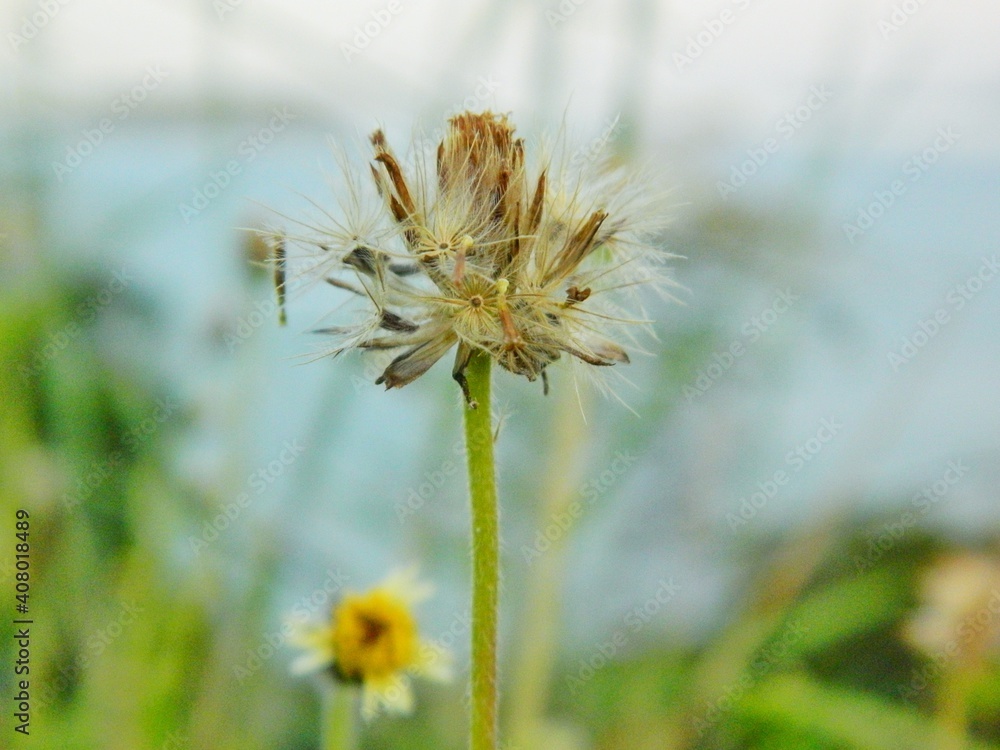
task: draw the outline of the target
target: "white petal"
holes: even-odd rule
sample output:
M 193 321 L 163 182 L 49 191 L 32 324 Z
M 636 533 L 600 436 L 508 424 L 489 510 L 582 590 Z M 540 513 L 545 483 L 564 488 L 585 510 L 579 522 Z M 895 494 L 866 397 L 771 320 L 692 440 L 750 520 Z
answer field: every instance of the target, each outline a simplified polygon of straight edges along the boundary
M 390 592 L 408 604 L 415 605 L 429 598 L 434 592 L 433 584 L 419 580 L 419 569 L 415 564 L 407 567 L 392 570 L 378 586 L 383 589 Z
M 327 632 L 327 628 L 315 624 L 311 624 L 292 628 L 288 636 L 288 642 L 293 645 L 304 648 L 315 648 L 320 644 L 323 637 Z
M 333 653 L 330 641 L 329 628 L 315 624 L 297 626 L 289 633 L 288 642 L 307 651 L 292 663 L 291 668 L 292 674 L 302 674 L 320 669 L 325 667 L 333 662 Z
M 437 682 L 449 682 L 453 677 L 454 658 L 451 652 L 430 641 L 422 641 L 419 648 L 417 661 L 411 669 L 415 674 Z
M 332 660 L 328 655 L 317 651 L 313 651 L 302 655 L 295 659 L 291 665 L 290 670 L 292 674 L 299 675 L 317 671 L 331 664 Z
M 361 712 L 363 719 L 367 722 L 371 721 L 378 713 L 380 705 L 380 701 L 378 693 L 365 684 L 362 694 L 362 703 Z
M 388 713 L 407 714 L 412 713 L 414 701 L 412 689 L 409 680 L 404 677 L 395 677 L 379 683 L 369 681 L 364 684 L 362 702 L 362 716 L 367 721 L 372 720 L 384 708 Z

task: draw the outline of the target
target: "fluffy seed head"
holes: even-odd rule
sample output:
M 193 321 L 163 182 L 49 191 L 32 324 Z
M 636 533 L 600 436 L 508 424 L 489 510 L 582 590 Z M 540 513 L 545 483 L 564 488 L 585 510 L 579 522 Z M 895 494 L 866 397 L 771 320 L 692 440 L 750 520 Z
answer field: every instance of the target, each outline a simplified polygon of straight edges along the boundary
M 647 323 L 638 290 L 645 285 L 662 292 L 671 283 L 661 270 L 666 255 L 648 243 L 662 223 L 662 209 L 644 185 L 615 170 L 588 164 L 586 158 L 552 156 L 527 165 L 524 140 L 516 137 L 507 116 L 487 112 L 455 115 L 433 155 L 417 152 L 408 165 L 400 161 L 379 129 L 370 137 L 374 153 L 370 168 L 373 203 L 353 173 L 345 177 L 351 193 L 342 206 L 344 217 L 315 236 L 292 238 L 313 251 L 312 271 L 362 300 L 365 311 L 355 324 L 321 329 L 335 337 L 332 355 L 351 349 L 391 351 L 395 355 L 375 380 L 389 388 L 403 387 L 420 376 L 452 348 L 457 348 L 453 374 L 468 396 L 463 373 L 472 354 L 485 351 L 504 369 L 532 380 L 545 376 L 545 369 L 565 353 L 595 367 L 629 363 L 624 344 L 635 345 L 632 330 Z

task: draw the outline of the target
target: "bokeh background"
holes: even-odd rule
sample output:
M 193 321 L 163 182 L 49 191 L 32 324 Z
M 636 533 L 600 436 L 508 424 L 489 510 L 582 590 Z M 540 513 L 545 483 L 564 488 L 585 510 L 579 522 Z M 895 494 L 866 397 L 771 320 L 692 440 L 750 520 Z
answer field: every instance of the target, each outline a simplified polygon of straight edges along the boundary
M 362 748 L 463 747 L 468 625 L 468 542 L 458 394 L 444 364 L 404 390 L 382 393 L 364 359 L 311 360 L 313 329 L 340 301 L 333 289 L 296 289 L 280 328 L 271 281 L 247 229 L 331 207 L 337 175 L 331 139 L 363 164 L 365 135 L 380 124 L 399 149 L 462 109 L 508 111 L 530 144 L 562 128 L 579 164 L 604 157 L 643 164 L 670 188 L 663 246 L 676 254 L 677 302 L 656 307 L 658 341 L 629 367 L 620 403 L 574 385 L 567 371 L 552 368 L 552 392 L 498 373 L 504 560 L 502 647 L 505 747 L 550 750 L 700 748 L 1000 748 L 1000 392 L 1000 128 L 1000 15 L 989 1 L 847 0 L 809 5 L 786 0 L 683 2 L 585 0 L 331 3 L 260 0 L 6 0 L 0 9 L 0 463 L 3 698 L 13 697 L 14 510 L 31 513 L 32 736 L 15 735 L 5 708 L 0 746 L 52 748 L 318 748 L 322 683 L 288 674 L 296 652 L 280 631 L 292 612 L 321 619 L 343 588 L 367 588 L 397 565 L 417 563 L 438 592 L 420 611 L 422 632 L 455 650 L 459 675 L 452 686 L 421 685 L 413 718 L 379 720 L 362 729 Z

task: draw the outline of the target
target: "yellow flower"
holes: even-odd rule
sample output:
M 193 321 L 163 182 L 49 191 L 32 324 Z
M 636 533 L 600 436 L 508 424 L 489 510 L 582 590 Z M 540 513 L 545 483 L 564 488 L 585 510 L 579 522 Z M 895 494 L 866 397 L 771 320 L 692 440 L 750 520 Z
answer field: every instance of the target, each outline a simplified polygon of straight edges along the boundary
M 416 569 L 410 568 L 393 572 L 377 586 L 364 593 L 348 592 L 333 609 L 328 623 L 306 627 L 296 632 L 292 641 L 308 651 L 293 664 L 292 671 L 298 673 L 326 669 L 341 682 L 360 685 L 362 689 L 362 715 L 368 721 L 382 709 L 396 713 L 410 713 L 413 705 L 411 676 L 416 675 L 442 681 L 451 679 L 451 655 L 434 643 L 420 638 L 412 607 L 432 594 L 431 586 L 418 580 Z
M 291 238 L 311 251 L 311 262 L 299 275 L 314 275 L 353 295 L 364 307 L 356 324 L 322 328 L 319 332 L 335 335 L 334 355 L 352 349 L 394 353 L 375 382 L 390 388 L 403 387 L 419 377 L 452 348 L 457 349 L 452 374 L 470 400 L 464 372 L 474 351 L 486 352 L 507 371 L 546 383 L 546 368 L 565 354 L 591 365 L 606 367 L 630 362 L 622 343 L 634 345 L 633 324 L 649 324 L 636 290 L 648 286 L 661 291 L 671 283 L 660 265 L 668 256 L 650 242 L 663 223 L 663 205 L 649 186 L 610 166 L 559 153 L 533 161 L 506 115 L 467 112 L 453 117 L 434 155 L 417 152 L 409 164 L 396 157 L 381 129 L 372 134 L 371 184 L 367 190 L 346 167 L 347 199 L 341 201 L 341 217 L 327 216 L 333 227 L 304 223 L 313 233 Z M 284 248 L 285 234 L 273 235 Z

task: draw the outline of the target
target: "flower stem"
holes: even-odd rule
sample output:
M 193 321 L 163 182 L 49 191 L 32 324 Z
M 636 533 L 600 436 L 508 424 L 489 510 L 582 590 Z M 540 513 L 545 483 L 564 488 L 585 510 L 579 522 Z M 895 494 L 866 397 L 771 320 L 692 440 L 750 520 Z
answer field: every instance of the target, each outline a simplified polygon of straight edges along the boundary
M 465 433 L 470 487 L 473 565 L 473 589 L 471 655 L 471 750 L 495 750 L 497 746 L 497 624 L 499 581 L 499 531 L 491 414 L 490 374 L 491 358 L 486 354 L 477 351 L 472 357 L 466 370 L 470 394 L 479 408 L 465 408 Z
M 323 750 L 352 750 L 354 746 L 354 700 L 356 692 L 351 686 L 335 685 L 327 694 L 326 717 L 324 731 Z

